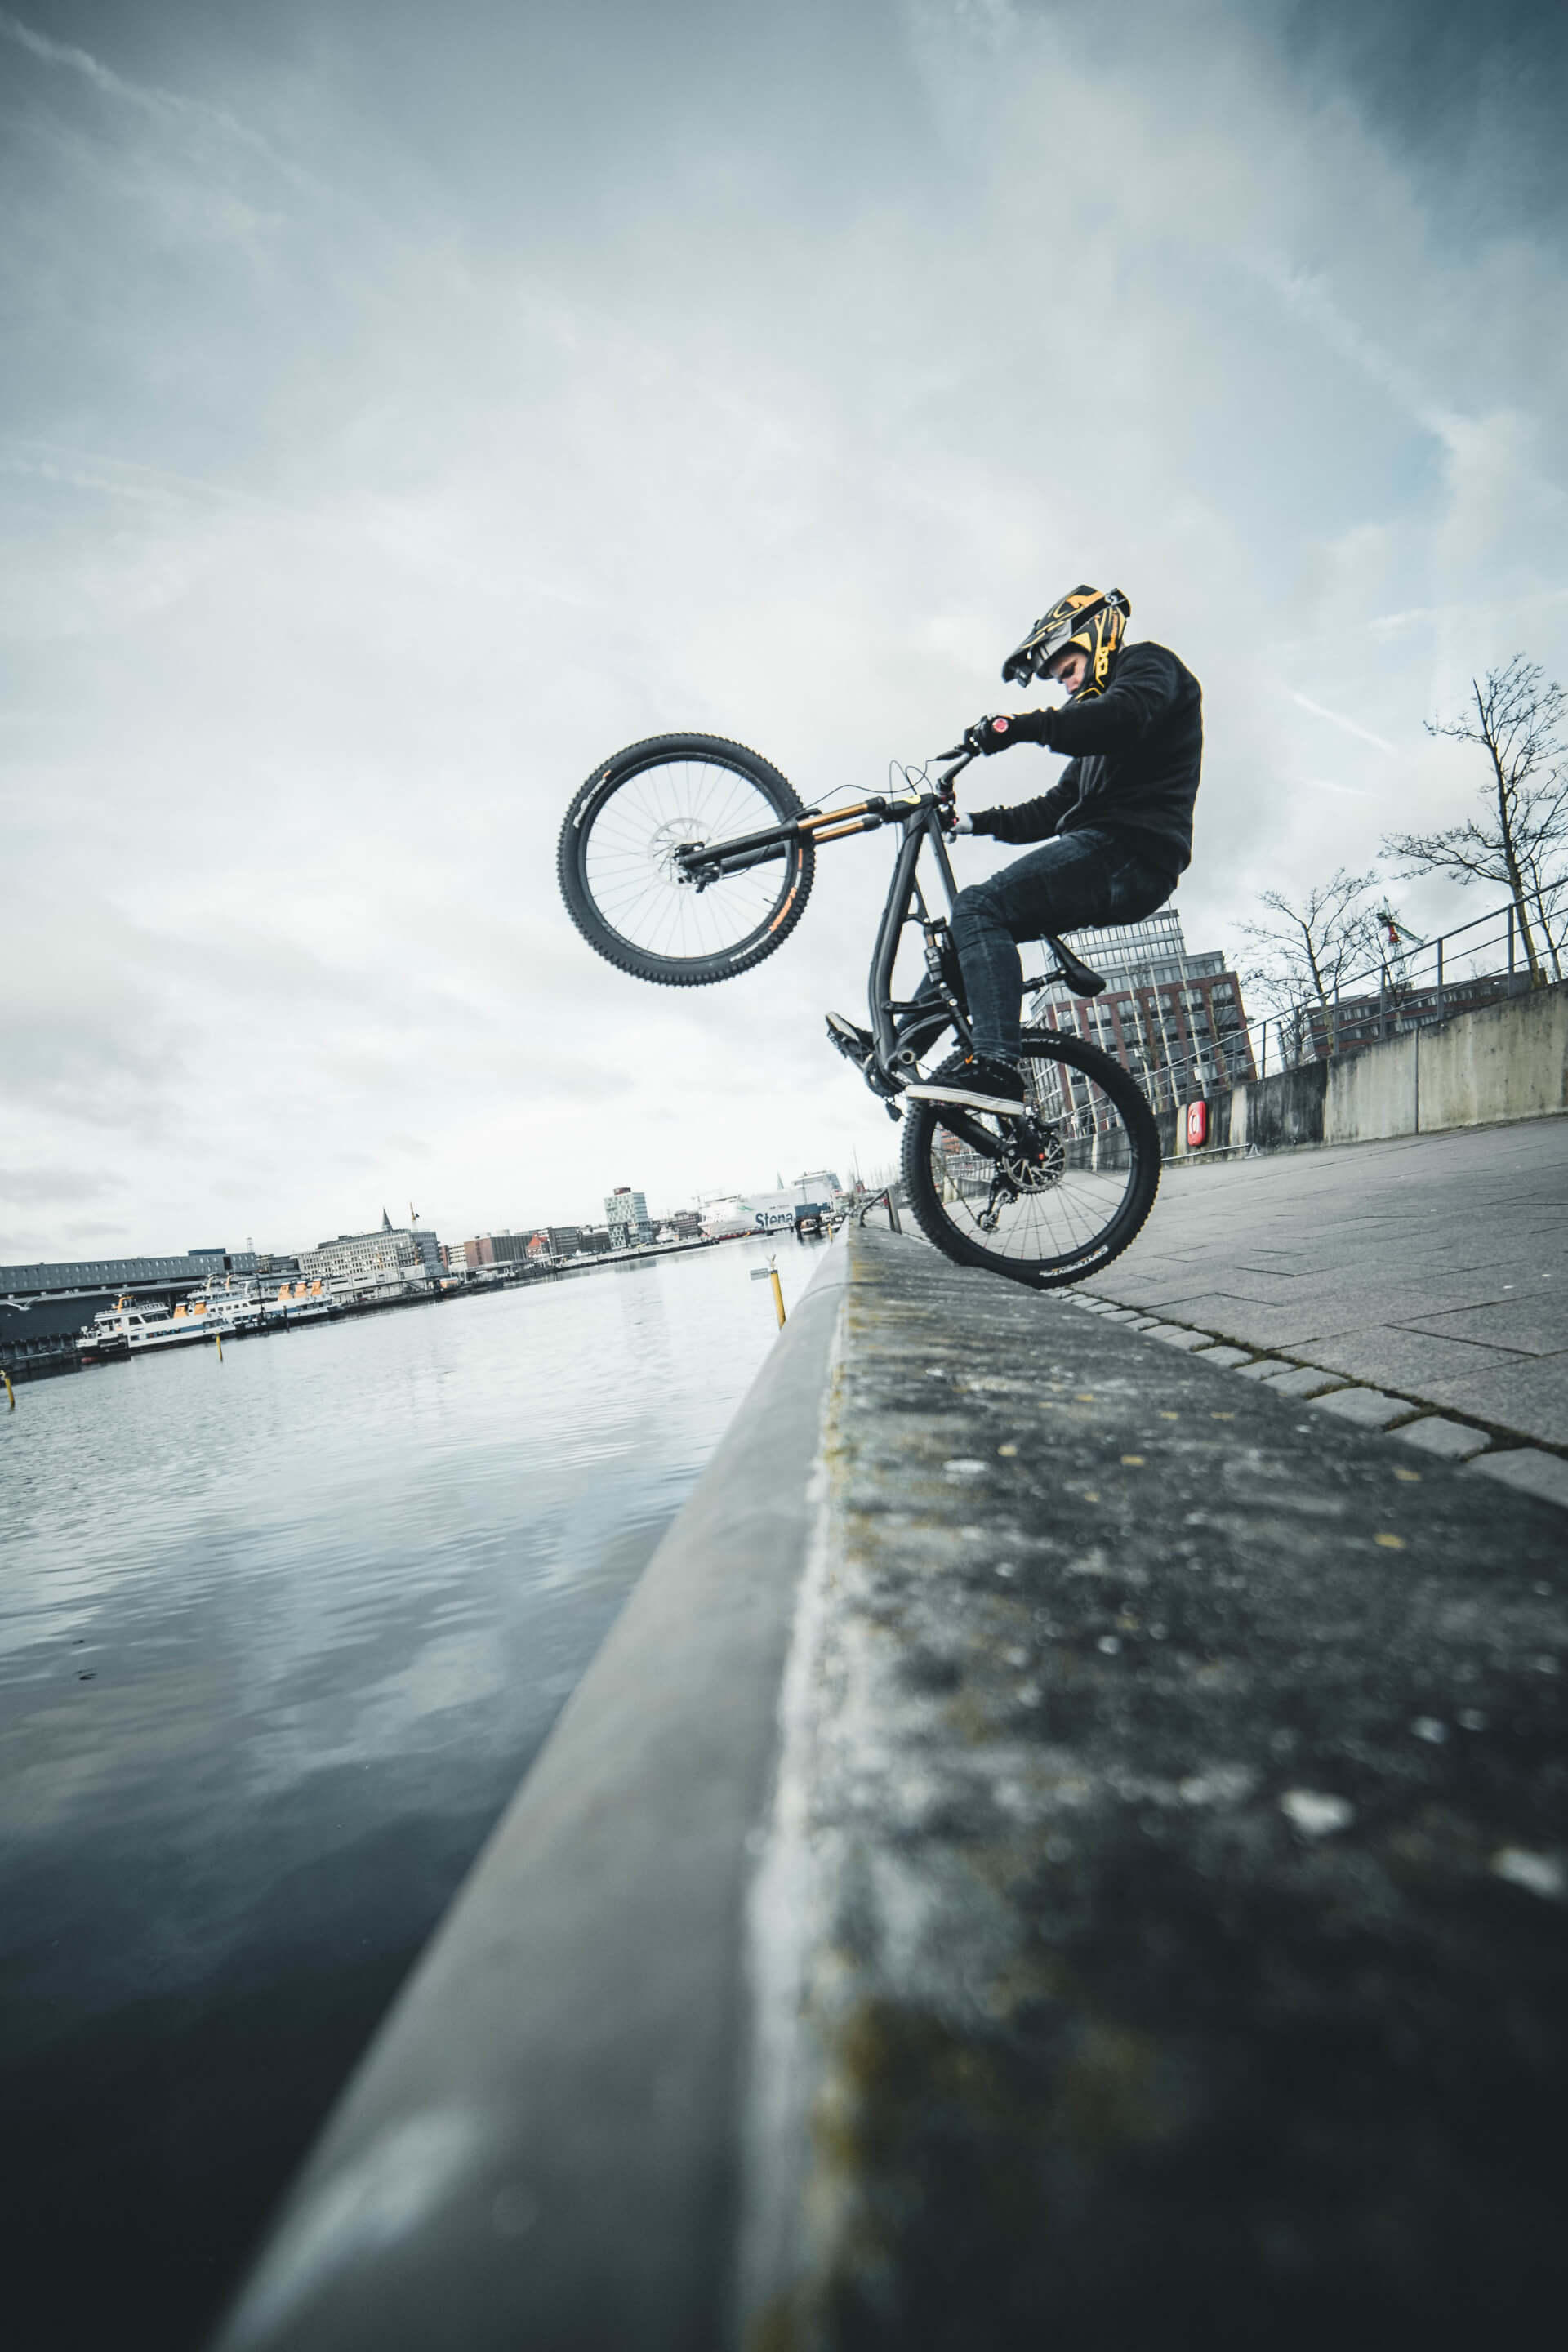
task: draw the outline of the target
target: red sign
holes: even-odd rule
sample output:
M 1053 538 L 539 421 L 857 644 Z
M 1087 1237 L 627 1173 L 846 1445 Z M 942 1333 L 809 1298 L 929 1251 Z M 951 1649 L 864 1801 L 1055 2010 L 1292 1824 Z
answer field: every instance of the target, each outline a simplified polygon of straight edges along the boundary
M 1200 1098 L 1187 1105 L 1185 1125 L 1185 1139 L 1188 1149 L 1201 1148 L 1206 1141 L 1208 1128 L 1207 1104 Z

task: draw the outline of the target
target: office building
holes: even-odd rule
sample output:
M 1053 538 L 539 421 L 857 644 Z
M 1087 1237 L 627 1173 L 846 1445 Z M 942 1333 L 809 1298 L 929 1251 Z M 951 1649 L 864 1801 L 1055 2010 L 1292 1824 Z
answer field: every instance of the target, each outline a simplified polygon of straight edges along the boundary
M 1165 907 L 1140 925 L 1074 933 L 1068 943 L 1077 957 L 1109 981 L 1100 998 L 1077 999 L 1059 982 L 1034 993 L 1028 1016 L 1036 1022 L 1075 1032 L 1135 1073 L 1156 1107 L 1257 1076 L 1239 978 L 1219 951 L 1189 951 L 1174 908 Z
M 615 1247 L 627 1247 L 654 1240 L 654 1227 L 648 1216 L 646 1197 L 643 1192 L 628 1186 L 618 1187 L 605 1201 L 606 1222 Z
M 438 1279 L 446 1269 L 436 1233 L 416 1227 L 394 1228 L 384 1212 L 381 1230 L 357 1234 L 344 1234 L 299 1253 L 300 1272 L 304 1277 L 329 1280 L 342 1287 L 362 1283 L 367 1287 L 406 1280 Z

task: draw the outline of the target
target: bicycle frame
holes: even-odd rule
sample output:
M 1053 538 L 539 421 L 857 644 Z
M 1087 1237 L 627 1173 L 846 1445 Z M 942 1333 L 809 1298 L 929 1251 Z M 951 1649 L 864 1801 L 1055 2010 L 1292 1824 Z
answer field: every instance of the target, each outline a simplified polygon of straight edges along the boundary
M 713 881 L 779 857 L 796 840 L 820 844 L 900 824 L 902 835 L 872 953 L 868 993 L 877 1076 L 867 1075 L 875 1090 L 891 1099 L 918 1059 L 916 1038 L 952 1025 L 966 1046 L 971 1041 L 966 1011 L 942 968 L 941 935 L 947 931 L 946 919 L 931 913 L 917 871 L 922 848 L 929 842 L 935 855 L 949 918 L 958 891 L 945 843 L 957 776 L 969 762 L 968 755 L 942 774 L 936 790 L 891 800 L 879 795 L 841 809 L 808 812 L 796 821 L 724 842 L 677 849 L 674 858 L 700 891 Z M 933 992 L 915 999 L 897 1000 L 890 995 L 893 969 L 903 931 L 913 919 L 925 932 L 927 971 Z

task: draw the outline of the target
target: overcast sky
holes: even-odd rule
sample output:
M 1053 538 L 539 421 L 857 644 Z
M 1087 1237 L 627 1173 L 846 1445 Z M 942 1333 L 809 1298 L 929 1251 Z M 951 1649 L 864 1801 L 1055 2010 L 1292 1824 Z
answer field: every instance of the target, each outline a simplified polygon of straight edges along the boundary
M 998 663 L 1047 602 L 1081 578 L 1129 592 L 1133 632 L 1174 646 L 1205 683 L 1207 747 L 1194 859 L 1177 899 L 1190 946 L 1231 948 L 1258 893 L 1369 858 L 1383 830 L 1457 815 L 1474 782 L 1464 755 L 1422 732 L 1477 667 L 1521 649 L 1568 678 L 1564 10 L 1351 0 L 1086 8 L 1010 0 L 78 0 L 0 12 L 3 591 L 0 1260 L 210 1244 L 292 1246 L 416 1207 L 445 1236 L 584 1215 L 626 1181 L 668 1209 L 706 1190 L 891 1156 L 895 1130 L 820 1037 L 826 1005 L 860 1014 L 887 838 L 824 851 L 812 908 L 783 953 L 727 988 L 669 992 L 621 978 L 581 945 L 555 896 L 559 816 L 584 775 L 624 741 L 683 726 L 735 735 L 768 753 L 806 796 L 880 784 L 1001 702 Z M 972 803 L 1043 790 L 1057 763 L 1027 748 L 989 765 Z M 1401 898 L 1422 928 L 1483 908 L 1433 887 Z

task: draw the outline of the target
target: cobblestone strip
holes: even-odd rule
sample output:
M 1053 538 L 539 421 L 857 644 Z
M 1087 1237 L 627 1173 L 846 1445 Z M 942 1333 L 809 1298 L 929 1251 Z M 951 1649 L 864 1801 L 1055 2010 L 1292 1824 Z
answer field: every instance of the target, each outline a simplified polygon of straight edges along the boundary
M 1115 1301 L 1080 1293 L 1068 1295 L 1072 1306 L 1254 1381 L 1337 1415 L 1363 1429 L 1381 1431 L 1436 1458 L 1495 1478 L 1518 1490 L 1568 1507 L 1568 1457 L 1526 1441 L 1518 1431 L 1484 1426 L 1443 1413 L 1428 1401 L 1374 1389 L 1324 1369 L 1231 1342 L 1221 1333 L 1142 1313 Z

